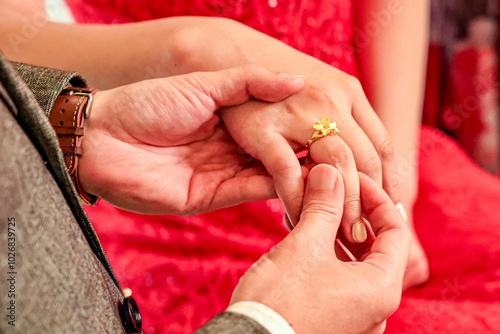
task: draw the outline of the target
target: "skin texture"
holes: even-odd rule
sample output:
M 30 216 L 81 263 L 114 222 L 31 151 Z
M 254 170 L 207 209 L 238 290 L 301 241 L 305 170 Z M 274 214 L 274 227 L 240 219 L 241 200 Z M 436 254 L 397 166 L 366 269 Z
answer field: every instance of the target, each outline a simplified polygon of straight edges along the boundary
M 232 296 L 231 303 L 248 300 L 260 302 L 274 309 L 286 319 L 297 333 L 382 333 L 385 327 L 385 321 L 397 308 L 401 299 L 402 281 L 410 248 L 411 234 L 407 225 L 386 193 L 373 180 L 360 173 L 360 180 L 363 210 L 371 224 L 375 236 L 370 242 L 370 247 L 358 253 L 360 262 L 344 262 L 338 259 L 334 246 L 334 241 L 339 231 L 343 208 L 344 188 L 340 173 L 334 167 L 327 165 L 317 165 L 310 171 L 307 183 L 303 209 L 298 225 L 284 240 L 259 259 L 242 277 Z
M 85 191 L 101 197 L 119 207 L 143 213 L 190 215 L 237 204 L 241 202 L 275 197 L 272 180 L 262 166 L 249 163 L 248 157 L 230 136 L 224 126 L 218 126 L 219 118 L 214 112 L 221 107 L 241 104 L 252 98 L 275 102 L 299 91 L 304 86 L 304 78 L 286 74 L 280 74 L 257 67 L 247 67 L 207 73 L 194 73 L 186 75 L 145 81 L 97 93 L 93 110 L 81 148 L 87 153 L 80 159 L 79 172 L 81 184 Z

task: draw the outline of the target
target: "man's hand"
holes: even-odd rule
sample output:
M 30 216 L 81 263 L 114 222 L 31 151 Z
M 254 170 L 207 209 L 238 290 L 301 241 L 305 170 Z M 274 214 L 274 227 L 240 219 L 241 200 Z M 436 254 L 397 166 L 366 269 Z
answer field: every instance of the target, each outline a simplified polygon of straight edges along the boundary
M 231 304 L 240 301 L 256 301 L 268 306 L 277 312 L 288 321 L 297 333 L 382 333 L 385 326 L 385 321 L 397 308 L 401 298 L 403 274 L 406 266 L 411 239 L 411 235 L 407 226 L 395 206 L 387 195 L 375 182 L 365 175 L 359 174 L 361 189 L 362 207 L 376 236 L 364 250 L 357 250 L 360 262 L 343 262 L 338 259 L 334 246 L 343 211 L 344 187 L 340 174 L 335 168 L 327 165 L 318 165 L 311 170 L 308 178 L 303 209 L 299 224 L 285 239 L 257 261 L 241 279 L 233 294 Z
M 232 139 L 223 126 L 218 126 L 219 118 L 213 113 L 221 107 L 238 105 L 252 98 L 270 102 L 279 101 L 300 90 L 304 84 L 304 78 L 285 74 L 279 74 L 257 67 L 242 67 L 217 72 L 201 73 L 145 81 L 98 93 L 95 98 L 94 106 L 82 144 L 83 154 L 79 166 L 79 178 L 84 190 L 103 198 L 113 204 L 129 210 L 147 213 L 193 214 L 233 205 L 246 201 L 263 199 L 275 196 L 272 180 L 263 167 L 250 165 L 248 157 Z

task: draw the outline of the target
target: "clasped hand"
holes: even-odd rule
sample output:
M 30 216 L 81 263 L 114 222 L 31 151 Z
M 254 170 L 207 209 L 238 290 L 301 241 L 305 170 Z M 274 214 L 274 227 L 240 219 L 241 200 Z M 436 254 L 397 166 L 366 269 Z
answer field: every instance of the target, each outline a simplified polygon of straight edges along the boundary
M 93 109 L 82 145 L 84 153 L 79 165 L 79 177 L 84 190 L 103 198 L 115 206 L 140 213 L 190 215 L 238 204 L 242 202 L 276 197 L 272 179 L 261 164 L 253 163 L 232 138 L 215 113 L 221 107 L 240 105 L 252 98 L 269 102 L 279 101 L 299 91 L 304 86 L 304 78 L 286 74 L 279 74 L 262 68 L 250 66 L 216 72 L 196 73 L 180 76 L 149 80 L 101 92 L 96 95 Z

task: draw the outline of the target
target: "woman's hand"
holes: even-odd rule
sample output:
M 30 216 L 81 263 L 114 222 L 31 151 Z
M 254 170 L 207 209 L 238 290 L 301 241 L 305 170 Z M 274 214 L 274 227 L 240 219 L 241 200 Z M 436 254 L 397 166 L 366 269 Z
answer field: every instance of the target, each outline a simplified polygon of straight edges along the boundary
M 223 120 L 232 136 L 245 151 L 262 162 L 273 178 L 276 191 L 284 203 L 288 215 L 287 223 L 291 227 L 297 223 L 301 211 L 304 189 L 304 183 L 299 162 L 295 154 L 304 150 L 308 140 L 314 132 L 313 125 L 325 116 L 337 123 L 340 133 L 334 137 L 329 136 L 312 143 L 310 154 L 315 163 L 327 163 L 338 168 L 345 183 L 345 206 L 341 227 L 349 242 L 363 242 L 365 234 L 362 228 L 359 182 L 357 171 L 363 172 L 385 189 L 395 203 L 399 201 L 397 173 L 395 167 L 393 150 L 389 137 L 382 124 L 367 100 L 358 80 L 351 76 L 310 56 L 304 54 L 272 38 L 234 21 L 210 18 L 197 19 L 183 18 L 177 22 L 185 27 L 176 34 L 178 41 L 190 41 L 179 45 L 178 53 L 185 56 L 175 71 L 212 70 L 248 64 L 256 64 L 277 70 L 304 75 L 307 83 L 303 90 L 289 99 L 273 105 L 251 101 L 235 108 L 228 108 L 221 113 Z
M 285 74 L 279 74 L 257 67 L 244 67 L 209 73 L 197 73 L 181 76 L 145 81 L 97 93 L 94 106 L 82 144 L 83 153 L 79 166 L 79 178 L 84 190 L 103 198 L 116 206 L 144 213 L 194 214 L 236 204 L 243 201 L 256 200 L 273 197 L 275 193 L 271 178 L 262 167 L 251 167 L 248 158 L 222 126 L 218 126 L 219 118 L 213 112 L 223 106 L 234 106 L 248 101 L 251 97 L 270 102 L 279 101 L 300 90 L 304 84 L 303 78 Z
M 363 251 L 358 250 L 359 262 L 344 262 L 338 259 L 334 246 L 343 211 L 344 189 L 341 176 L 333 167 L 326 165 L 317 165 L 310 171 L 307 183 L 303 209 L 298 225 L 284 240 L 259 259 L 242 277 L 232 296 L 231 304 L 241 301 L 256 301 L 268 306 L 277 312 L 299 333 L 382 333 L 385 327 L 385 320 L 397 309 L 401 297 L 403 276 L 408 258 L 411 239 L 411 233 L 395 206 L 385 192 L 373 180 L 360 173 L 361 196 L 363 210 L 372 226 L 375 236 Z
M 327 163 L 337 168 L 342 175 L 345 185 L 344 215 L 342 219 L 342 228 L 348 240 L 352 242 L 364 242 L 364 232 L 359 230 L 361 218 L 361 209 L 358 171 L 365 173 L 390 194 L 394 201 L 398 200 L 398 180 L 394 170 L 393 153 L 389 137 L 382 124 L 368 102 L 358 81 L 349 75 L 323 64 L 321 75 L 309 73 L 305 74 L 307 83 L 302 91 L 286 100 L 275 104 L 267 104 L 257 101 L 250 101 L 238 107 L 228 108 L 221 113 L 223 120 L 236 142 L 248 153 L 262 162 L 273 177 L 277 193 L 282 199 L 287 210 L 290 226 L 296 225 L 302 205 L 304 186 L 300 165 L 295 153 L 305 150 L 309 138 L 314 133 L 313 124 L 320 121 L 323 115 L 335 121 L 340 131 L 336 136 L 328 136 L 315 141 L 310 148 L 310 157 L 317 163 Z
M 302 91 L 288 99 L 275 104 L 268 104 L 257 101 L 250 101 L 240 106 L 226 109 L 221 113 L 223 120 L 236 142 L 248 153 L 263 163 L 274 180 L 277 193 L 282 198 L 293 227 L 297 223 L 302 205 L 304 183 L 296 153 L 304 150 L 309 139 L 314 132 L 313 125 L 325 116 L 336 122 L 340 132 L 335 136 L 328 136 L 315 141 L 310 148 L 310 157 L 317 163 L 327 163 L 335 167 L 341 172 L 345 185 L 344 215 L 342 219 L 342 229 L 350 242 L 365 242 L 363 231 L 359 231 L 361 216 L 360 193 L 358 171 L 363 172 L 383 187 L 397 200 L 397 178 L 393 170 L 391 143 L 385 129 L 368 102 L 358 81 L 352 77 L 324 64 L 321 75 L 306 73 L 306 85 Z

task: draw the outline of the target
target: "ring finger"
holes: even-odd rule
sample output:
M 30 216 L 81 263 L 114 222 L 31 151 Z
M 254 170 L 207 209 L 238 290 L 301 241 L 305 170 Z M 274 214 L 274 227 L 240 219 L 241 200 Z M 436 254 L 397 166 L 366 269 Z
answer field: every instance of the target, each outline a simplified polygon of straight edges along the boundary
M 341 173 L 344 183 L 345 192 L 344 211 L 341 223 L 341 228 L 348 241 L 355 243 L 361 243 L 365 241 L 367 237 L 366 229 L 361 219 L 362 215 L 360 197 L 360 189 L 359 178 L 354 157 L 352 151 L 342 138 L 337 135 L 333 136 L 328 135 L 315 141 L 310 145 L 309 150 L 311 157 L 315 163 L 325 163 L 336 167 Z

